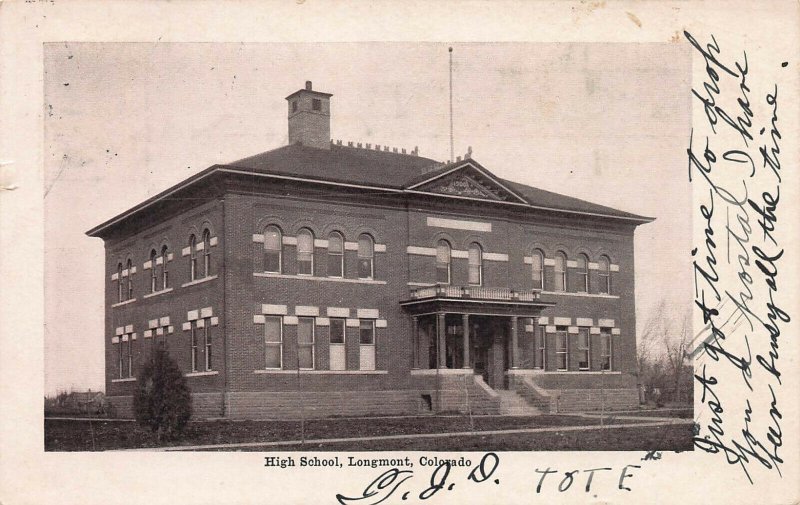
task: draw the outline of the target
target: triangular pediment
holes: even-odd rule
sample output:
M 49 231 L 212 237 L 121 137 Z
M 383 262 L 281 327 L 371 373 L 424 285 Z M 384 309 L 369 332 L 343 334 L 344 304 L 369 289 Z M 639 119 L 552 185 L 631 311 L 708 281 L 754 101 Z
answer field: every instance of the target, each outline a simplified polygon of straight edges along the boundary
M 461 165 L 442 170 L 428 178 L 409 187 L 416 191 L 452 196 L 465 197 L 493 201 L 499 201 L 523 203 L 527 203 L 522 197 L 511 190 L 489 172 L 472 161 L 468 161 Z

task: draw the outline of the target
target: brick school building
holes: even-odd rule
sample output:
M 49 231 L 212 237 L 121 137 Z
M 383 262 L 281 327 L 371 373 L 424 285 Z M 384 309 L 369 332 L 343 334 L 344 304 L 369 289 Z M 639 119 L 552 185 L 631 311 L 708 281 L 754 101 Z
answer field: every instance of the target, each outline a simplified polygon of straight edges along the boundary
M 639 403 L 635 373 L 634 230 L 651 219 L 501 179 L 470 155 L 443 162 L 387 146 L 331 141 L 330 94 L 315 91 L 310 82 L 287 99 L 289 145 L 227 164 L 210 167 L 87 232 L 105 241 L 105 331 L 106 394 L 121 416 L 130 416 L 137 373 L 154 346 L 164 346 L 182 368 L 192 393 L 195 416 L 257 419 L 441 412 L 561 412 L 634 407 Z

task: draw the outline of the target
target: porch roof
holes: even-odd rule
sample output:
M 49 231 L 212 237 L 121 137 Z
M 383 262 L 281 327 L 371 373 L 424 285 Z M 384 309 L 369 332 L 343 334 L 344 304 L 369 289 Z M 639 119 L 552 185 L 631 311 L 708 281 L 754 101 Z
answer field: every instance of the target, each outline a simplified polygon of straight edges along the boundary
M 544 308 L 555 306 L 555 302 L 542 300 L 540 290 L 515 290 L 508 288 L 492 288 L 476 286 L 461 286 L 438 285 L 427 287 L 422 287 L 411 290 L 409 299 L 400 302 L 401 306 L 407 311 L 413 314 L 425 314 L 439 312 L 494 315 L 515 315 L 523 317 L 537 317 Z

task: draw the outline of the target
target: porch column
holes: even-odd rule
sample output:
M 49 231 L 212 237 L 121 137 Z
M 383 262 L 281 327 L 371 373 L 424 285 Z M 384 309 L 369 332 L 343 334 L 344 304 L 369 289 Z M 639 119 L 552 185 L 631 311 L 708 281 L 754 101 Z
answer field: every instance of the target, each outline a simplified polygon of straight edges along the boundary
M 437 368 L 446 368 L 445 341 L 445 334 L 446 330 L 445 315 L 444 313 L 437 313 Z
M 466 369 L 470 368 L 470 362 L 469 345 L 470 339 L 469 318 L 468 314 L 463 314 L 462 317 L 463 339 L 463 364 L 462 368 Z
M 517 368 L 519 362 L 518 355 L 518 316 L 511 316 L 511 353 L 510 368 Z
M 412 369 L 419 369 L 419 323 L 418 316 L 412 316 Z

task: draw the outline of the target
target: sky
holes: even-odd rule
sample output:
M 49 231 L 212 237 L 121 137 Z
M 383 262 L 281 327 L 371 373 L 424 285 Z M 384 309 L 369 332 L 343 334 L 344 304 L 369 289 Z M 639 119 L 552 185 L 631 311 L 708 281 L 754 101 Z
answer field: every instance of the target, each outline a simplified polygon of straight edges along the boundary
M 422 156 L 443 160 L 449 159 L 448 44 L 428 43 L 231 44 L 195 43 L 66 43 L 44 45 L 45 183 L 45 394 L 70 389 L 104 389 L 103 240 L 86 237 L 85 231 L 210 165 L 228 162 L 287 144 L 286 96 L 313 80 L 313 89 L 332 93 L 332 138 L 419 150 Z M 472 148 L 473 158 L 500 177 L 657 219 L 637 229 L 635 237 L 637 326 L 662 299 L 675 308 L 690 306 L 691 190 L 685 162 L 690 122 L 690 54 L 685 44 L 531 43 L 453 43 L 453 119 L 456 156 Z

